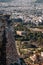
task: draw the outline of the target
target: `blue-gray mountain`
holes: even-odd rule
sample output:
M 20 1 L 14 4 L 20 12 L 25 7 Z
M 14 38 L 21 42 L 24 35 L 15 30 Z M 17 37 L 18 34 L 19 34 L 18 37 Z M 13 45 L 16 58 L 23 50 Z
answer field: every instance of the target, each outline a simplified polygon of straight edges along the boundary
M 15 1 L 13 2 L 17 1 L 16 2 L 20 1 L 25 2 L 33 2 L 37 0 L 0 0 L 0 2 L 6 2 Z
M 43 0 L 36 0 L 36 3 L 43 3 Z
M 10 2 L 12 0 L 0 0 L 0 2 Z

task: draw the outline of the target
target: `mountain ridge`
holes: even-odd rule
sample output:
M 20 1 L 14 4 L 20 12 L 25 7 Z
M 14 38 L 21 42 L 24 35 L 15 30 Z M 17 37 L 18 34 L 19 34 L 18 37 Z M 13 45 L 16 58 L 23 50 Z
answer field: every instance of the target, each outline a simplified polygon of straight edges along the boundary
M 43 0 L 36 0 L 35 3 L 43 3 Z
M 10 0 L 0 0 L 0 2 L 8 2 L 12 0 Z

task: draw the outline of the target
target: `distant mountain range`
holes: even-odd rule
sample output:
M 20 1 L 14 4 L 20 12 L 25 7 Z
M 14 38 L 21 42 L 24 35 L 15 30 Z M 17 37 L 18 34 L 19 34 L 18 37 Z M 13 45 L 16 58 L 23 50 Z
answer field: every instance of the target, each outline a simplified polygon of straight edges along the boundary
M 8 2 L 12 0 L 10 0 L 0 0 L 0 2 Z
M 6 2 L 15 1 L 13 2 L 17 1 L 16 2 L 20 1 L 25 2 L 25 0 L 0 0 L 0 2 Z M 34 2 L 39 3 L 43 3 L 43 0 L 26 0 L 26 2 Z
M 37 0 L 34 2 L 39 3 L 43 3 L 43 0 Z
M 15 1 L 13 2 L 17 1 L 16 2 L 20 1 L 25 2 L 35 2 L 37 0 L 0 0 L 0 2 L 6 2 Z

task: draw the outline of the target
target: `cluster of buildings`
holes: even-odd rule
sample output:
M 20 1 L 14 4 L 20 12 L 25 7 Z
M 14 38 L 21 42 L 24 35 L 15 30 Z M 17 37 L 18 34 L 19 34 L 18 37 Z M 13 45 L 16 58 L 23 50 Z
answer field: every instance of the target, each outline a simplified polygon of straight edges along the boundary
M 37 53 L 39 54 L 36 53 L 31 56 L 30 55 L 30 59 L 34 62 L 32 63 L 36 62 L 38 64 L 39 63 L 43 63 L 43 52 L 39 53 L 41 54 Z
M 15 12 L 11 14 L 10 19 L 11 19 L 15 20 L 13 21 L 16 22 L 15 19 L 20 19 L 18 18 L 22 19 L 22 22 L 25 23 L 29 23 L 33 24 L 37 26 L 40 24 L 41 25 L 43 25 L 43 15 L 41 13 L 41 16 L 38 16 L 34 14 L 33 16 L 33 14 L 29 14 L 28 11 L 23 11 L 25 12 L 21 11 L 23 12 L 19 11 L 21 12 Z
M 22 55 L 22 56 L 24 59 L 27 65 L 29 64 L 32 65 L 38 65 L 36 64 L 40 65 L 39 64 L 43 65 L 43 51 L 39 52 L 40 51 L 33 51 L 25 49 L 21 49 L 24 50 L 25 53 L 27 50 L 27 54 Z M 38 49 L 37 48 L 37 50 L 38 50 Z
M 0 42 L 2 42 L 2 34 L 3 34 L 4 26 L 8 25 L 6 24 L 6 21 L 7 21 L 7 23 L 10 23 L 12 21 L 15 22 L 15 27 L 17 25 L 16 22 L 19 22 L 19 21 L 24 23 L 33 24 L 37 26 L 40 24 L 43 25 L 43 16 L 41 12 L 41 16 L 38 16 L 34 14 L 34 15 L 33 14 L 29 14 L 29 12 L 28 11 L 18 11 L 16 12 L 16 11 L 15 12 L 10 12 L 10 13 L 9 12 L 6 13 L 5 11 L 3 15 L 0 14 Z M 18 30 L 16 32 L 17 35 L 19 35 L 19 36 L 23 36 L 27 34 L 27 32 L 26 31 L 20 31 Z M 36 58 L 37 57 L 35 52 L 32 56 L 30 56 L 30 58 L 32 61 L 34 63 L 38 59 Z M 43 52 L 41 52 L 39 56 L 40 56 L 40 59 L 42 60 L 41 62 L 43 63 Z M 8 17 L 7 14 L 9 14 Z M 14 29 L 11 28 L 12 30 Z M 2 21 L 1 18 L 2 18 Z M 5 18 L 5 20 L 4 19 Z M 5 21 L 5 20 L 7 20 Z M 5 14 L 6 14 L 6 15 Z M 19 23 L 18 23 L 19 24 Z

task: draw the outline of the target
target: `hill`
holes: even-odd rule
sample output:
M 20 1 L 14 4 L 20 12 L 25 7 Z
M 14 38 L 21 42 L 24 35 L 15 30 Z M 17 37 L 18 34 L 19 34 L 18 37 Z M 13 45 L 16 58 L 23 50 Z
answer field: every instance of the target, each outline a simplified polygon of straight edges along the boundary
M 10 0 L 0 0 L 0 2 L 8 2 L 12 0 Z
M 36 0 L 35 3 L 43 3 L 43 0 Z

